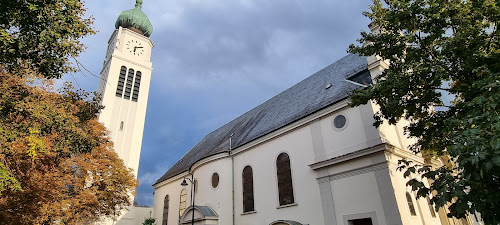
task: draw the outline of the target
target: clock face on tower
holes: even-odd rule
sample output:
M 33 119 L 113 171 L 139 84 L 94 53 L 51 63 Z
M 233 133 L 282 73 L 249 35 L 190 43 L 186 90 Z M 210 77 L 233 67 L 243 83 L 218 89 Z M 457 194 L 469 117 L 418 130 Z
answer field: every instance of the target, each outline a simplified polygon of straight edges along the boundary
M 144 46 L 141 45 L 141 42 L 132 39 L 132 40 L 127 41 L 126 46 L 126 50 L 132 54 L 136 56 L 139 56 L 144 54 Z

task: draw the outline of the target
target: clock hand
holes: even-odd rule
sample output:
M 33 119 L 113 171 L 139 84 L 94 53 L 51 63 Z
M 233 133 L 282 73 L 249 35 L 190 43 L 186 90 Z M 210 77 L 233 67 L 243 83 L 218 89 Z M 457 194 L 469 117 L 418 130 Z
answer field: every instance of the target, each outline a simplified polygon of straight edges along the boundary
M 141 46 L 138 46 L 134 47 L 134 54 L 136 51 L 136 49 L 140 48 L 144 48 Z

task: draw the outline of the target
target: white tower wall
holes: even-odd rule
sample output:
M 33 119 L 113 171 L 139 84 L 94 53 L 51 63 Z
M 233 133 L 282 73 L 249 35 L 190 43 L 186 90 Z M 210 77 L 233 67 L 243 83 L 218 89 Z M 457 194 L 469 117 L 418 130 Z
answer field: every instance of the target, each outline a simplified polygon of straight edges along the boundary
M 152 64 L 150 60 L 153 43 L 149 38 L 126 28 L 119 27 L 113 33 L 108 42 L 108 49 L 101 74 L 101 78 L 98 91 L 102 98 L 102 104 L 105 108 L 100 112 L 99 119 L 110 132 L 111 139 L 114 143 L 114 149 L 127 167 L 133 169 L 135 177 L 137 176 L 144 126 L 152 68 Z M 121 94 L 118 96 L 119 83 L 122 67 L 126 68 Z M 136 100 L 133 95 L 137 93 L 137 89 L 133 87 L 138 84 L 138 93 Z M 132 76 L 129 76 L 131 68 L 133 72 Z M 140 82 L 138 75 L 140 71 Z

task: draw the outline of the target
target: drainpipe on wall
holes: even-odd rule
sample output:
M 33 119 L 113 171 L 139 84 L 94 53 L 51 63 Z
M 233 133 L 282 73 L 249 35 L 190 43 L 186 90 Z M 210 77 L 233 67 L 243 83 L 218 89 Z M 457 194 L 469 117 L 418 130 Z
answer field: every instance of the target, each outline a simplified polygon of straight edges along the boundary
M 233 133 L 230 134 L 229 145 L 229 153 L 231 157 L 232 167 L 232 224 L 235 225 L 235 201 L 234 194 L 235 190 L 234 179 L 234 158 L 232 154 L 232 136 L 235 134 Z
M 194 179 L 194 175 L 195 174 L 191 173 L 192 185 L 191 183 L 192 187 L 191 189 L 192 197 L 191 195 L 192 205 L 192 218 L 191 223 L 194 224 L 194 210 L 195 202 L 196 188 L 196 184 Z

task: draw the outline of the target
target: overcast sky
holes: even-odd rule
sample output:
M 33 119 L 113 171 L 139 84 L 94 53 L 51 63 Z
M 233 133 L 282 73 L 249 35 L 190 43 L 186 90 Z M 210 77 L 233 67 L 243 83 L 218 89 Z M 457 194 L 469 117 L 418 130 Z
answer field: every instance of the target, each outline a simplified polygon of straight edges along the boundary
M 152 54 L 153 68 L 138 177 L 140 182 L 136 199 L 140 205 L 153 205 L 153 185 L 165 172 L 205 135 L 344 56 L 348 46 L 359 38 L 362 30 L 368 31 L 369 20 L 361 14 L 368 9 L 371 0 L 144 0 L 142 9 L 148 16 L 154 28 L 151 38 L 155 45 Z M 133 8 L 136 0 L 87 0 L 87 15 L 95 17 L 94 26 L 100 33 L 83 39 L 88 48 L 79 59 L 92 73 L 99 75 L 104 59 L 108 39 L 113 31 L 116 19 L 121 11 Z M 88 91 L 95 91 L 100 80 L 87 73 L 63 78 Z

